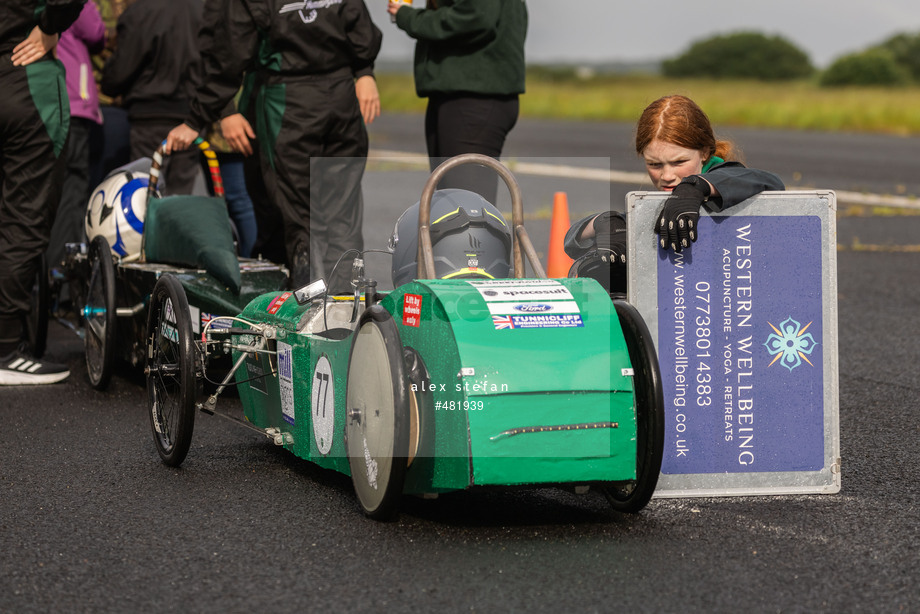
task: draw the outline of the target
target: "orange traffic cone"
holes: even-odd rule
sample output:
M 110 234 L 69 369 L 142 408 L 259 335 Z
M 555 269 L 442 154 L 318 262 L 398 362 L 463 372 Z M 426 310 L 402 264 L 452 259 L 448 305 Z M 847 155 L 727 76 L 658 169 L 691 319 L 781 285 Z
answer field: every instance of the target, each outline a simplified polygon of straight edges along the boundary
M 547 269 L 546 271 L 549 278 L 562 278 L 567 277 L 569 269 L 574 261 L 564 253 L 564 237 L 570 226 L 570 220 L 567 201 L 567 196 L 565 192 L 556 192 L 554 196 L 554 202 L 549 241 Z

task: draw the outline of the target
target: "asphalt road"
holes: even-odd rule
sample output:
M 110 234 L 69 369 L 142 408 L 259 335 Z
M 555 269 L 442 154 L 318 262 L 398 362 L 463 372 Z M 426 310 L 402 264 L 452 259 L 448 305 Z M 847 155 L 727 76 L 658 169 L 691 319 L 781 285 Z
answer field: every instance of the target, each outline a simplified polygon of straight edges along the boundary
M 598 494 L 576 495 L 554 489 L 463 492 L 428 501 L 405 497 L 400 521 L 384 525 L 361 517 L 348 479 L 297 459 L 252 432 L 213 417 L 199 416 L 189 458 L 180 470 L 161 465 L 151 439 L 142 377 L 123 365 L 106 393 L 93 392 L 86 379 L 81 340 L 60 325 L 52 325 L 49 357 L 67 362 L 74 373 L 65 384 L 0 390 L 0 612 L 497 611 L 554 611 L 887 612 L 920 610 L 916 574 L 920 557 L 916 400 L 920 386 L 916 315 L 920 300 L 917 278 L 919 216 L 841 218 L 838 227 L 840 245 L 871 244 L 877 249 L 844 249 L 838 253 L 840 402 L 842 491 L 835 495 L 653 500 L 639 516 L 615 515 Z M 852 188 L 862 184 L 917 186 L 916 167 L 890 152 L 917 150 L 917 140 L 855 136 L 857 154 L 848 163 L 829 136 L 746 132 L 741 140 L 751 164 L 786 171 L 769 163 L 792 158 L 817 187 Z M 608 147 L 610 138 L 630 133 L 624 126 L 522 122 L 508 146 L 518 155 L 611 157 L 587 143 Z M 368 173 L 365 233 L 368 243 L 383 243 L 399 212 L 416 200 L 426 173 Z M 421 152 L 408 126 L 420 118 L 402 118 L 406 141 L 392 142 L 384 148 Z M 531 178 L 526 189 L 537 201 L 547 180 Z M 548 218 L 528 221 L 535 235 L 547 236 Z M 888 155 L 899 174 L 884 175 Z M 232 411 L 240 406 L 233 397 L 221 401 Z M 608 189 L 582 185 L 585 194 Z

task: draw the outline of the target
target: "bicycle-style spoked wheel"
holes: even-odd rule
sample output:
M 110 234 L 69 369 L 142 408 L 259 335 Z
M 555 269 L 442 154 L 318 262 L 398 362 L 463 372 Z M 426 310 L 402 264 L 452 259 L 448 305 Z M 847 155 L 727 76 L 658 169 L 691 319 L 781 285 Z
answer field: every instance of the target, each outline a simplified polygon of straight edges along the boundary
M 115 270 L 109 245 L 104 236 L 97 236 L 92 241 L 89 251 L 90 273 L 85 304 L 82 311 L 84 322 L 84 344 L 88 377 L 92 386 L 98 390 L 104 390 L 108 385 L 112 374 L 114 359 L 116 334 L 115 291 Z
M 621 484 L 614 484 L 603 487 L 602 491 L 614 509 L 621 512 L 636 513 L 645 507 L 653 495 L 659 476 L 662 462 L 664 439 L 664 404 L 662 386 L 657 356 L 649 330 L 638 311 L 628 302 L 616 300 L 614 304 L 619 318 L 634 374 L 634 387 L 637 434 L 636 480 Z
M 402 348 L 397 328 L 390 313 L 376 304 L 363 314 L 353 340 L 347 375 L 346 404 L 346 445 L 352 480 L 360 505 L 367 516 L 380 520 L 390 520 L 396 516 L 404 484 L 408 461 L 410 420 L 409 405 Z
M 170 466 L 179 466 L 185 458 L 189 449 L 194 425 L 194 408 L 196 393 L 194 349 L 191 327 L 190 311 L 184 289 L 175 277 L 167 274 L 162 276 L 154 287 L 149 306 L 147 330 L 147 361 L 146 370 L 148 397 L 148 407 L 154 441 L 164 463 Z

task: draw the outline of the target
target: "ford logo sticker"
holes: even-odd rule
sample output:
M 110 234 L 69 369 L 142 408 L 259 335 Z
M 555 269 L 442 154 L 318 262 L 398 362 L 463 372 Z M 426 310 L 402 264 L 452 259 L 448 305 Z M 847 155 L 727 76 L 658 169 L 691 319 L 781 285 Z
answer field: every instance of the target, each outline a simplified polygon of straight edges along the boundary
M 552 305 L 547 304 L 533 303 L 523 304 L 515 305 L 514 308 L 517 311 L 531 313 L 538 313 L 550 311 L 553 309 Z

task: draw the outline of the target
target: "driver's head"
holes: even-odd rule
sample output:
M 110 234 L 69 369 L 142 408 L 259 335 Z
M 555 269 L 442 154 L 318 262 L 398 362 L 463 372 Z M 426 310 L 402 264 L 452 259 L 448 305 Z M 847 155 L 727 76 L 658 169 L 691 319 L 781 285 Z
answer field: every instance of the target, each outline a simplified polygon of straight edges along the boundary
M 463 189 L 435 190 L 431 200 L 430 226 L 436 278 L 468 278 L 489 279 L 509 277 L 511 270 L 511 228 L 501 213 L 479 194 Z M 419 211 L 420 203 L 416 203 L 402 214 L 397 222 L 390 240 L 390 247 L 393 253 L 392 273 L 395 288 L 416 278 L 417 264 Z

